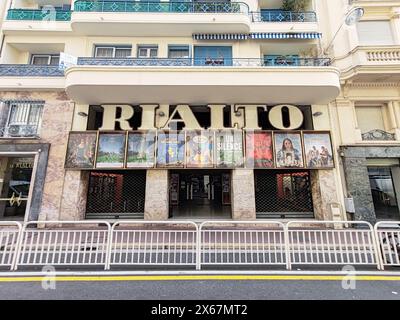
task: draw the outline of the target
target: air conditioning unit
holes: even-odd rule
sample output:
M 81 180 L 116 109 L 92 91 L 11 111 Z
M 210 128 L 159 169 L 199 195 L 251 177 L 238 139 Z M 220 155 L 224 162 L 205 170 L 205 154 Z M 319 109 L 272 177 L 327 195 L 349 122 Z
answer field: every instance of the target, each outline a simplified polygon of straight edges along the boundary
M 37 135 L 37 130 L 36 126 L 30 125 L 10 125 L 8 128 L 8 136 L 13 137 L 32 137 Z

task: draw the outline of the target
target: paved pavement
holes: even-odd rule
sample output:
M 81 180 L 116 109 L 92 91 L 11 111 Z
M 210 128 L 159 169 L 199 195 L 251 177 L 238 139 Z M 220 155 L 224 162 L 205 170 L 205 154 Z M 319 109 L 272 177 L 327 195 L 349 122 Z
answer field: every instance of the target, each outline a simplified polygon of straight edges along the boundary
M 113 272 L 115 273 L 80 273 L 76 275 L 65 273 L 56 277 L 55 283 L 52 278 L 43 278 L 37 274 L 7 273 L 0 274 L 0 299 L 32 299 L 46 300 L 71 299 L 144 300 L 206 300 L 306 300 L 314 299 L 323 300 L 339 299 L 343 300 L 363 300 L 368 299 L 391 300 L 400 300 L 400 272 L 394 273 L 371 272 L 359 274 L 352 278 L 347 277 L 340 273 L 318 272 L 299 273 L 293 272 L 248 273 L 214 274 L 199 273 L 195 274 L 186 273 L 176 274 L 172 273 L 168 274 L 152 273 L 138 274 Z

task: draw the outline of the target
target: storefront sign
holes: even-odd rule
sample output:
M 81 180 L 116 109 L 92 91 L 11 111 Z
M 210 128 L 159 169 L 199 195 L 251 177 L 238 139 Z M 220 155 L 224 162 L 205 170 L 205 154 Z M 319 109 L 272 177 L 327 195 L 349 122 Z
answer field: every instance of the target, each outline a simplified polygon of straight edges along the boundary
M 213 167 L 213 135 L 214 135 L 212 131 L 201 131 L 190 131 L 186 132 L 186 147 L 187 151 L 186 158 L 186 166 L 189 168 L 202 168 Z
M 157 167 L 184 167 L 185 157 L 185 136 L 184 132 L 175 132 L 171 131 L 169 132 L 159 132 L 158 135 L 157 158 Z
M 273 153 L 272 132 L 245 132 L 246 154 L 246 167 L 251 168 L 272 168 L 274 164 L 273 157 Z
M 218 131 L 215 133 L 216 145 L 216 166 L 219 168 L 237 168 L 243 166 L 243 141 L 242 132 L 237 130 L 224 130 L 222 131 Z
M 133 132 L 129 133 L 128 138 L 127 162 L 126 167 L 129 168 L 148 168 L 154 166 L 155 158 L 155 140 L 156 136 L 154 131 L 150 131 L 148 132 Z

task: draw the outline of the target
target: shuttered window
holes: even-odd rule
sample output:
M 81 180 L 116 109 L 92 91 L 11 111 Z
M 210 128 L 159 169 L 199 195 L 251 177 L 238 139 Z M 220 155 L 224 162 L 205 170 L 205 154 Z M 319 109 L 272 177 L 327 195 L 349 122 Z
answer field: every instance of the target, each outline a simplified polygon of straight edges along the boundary
M 389 45 L 394 44 L 393 34 L 392 33 L 391 24 L 389 20 L 384 20 L 380 21 L 362 21 L 357 24 L 357 29 L 359 40 L 360 45 L 374 45 L 378 44 L 383 45 Z
M 383 117 L 383 108 L 380 106 L 356 106 L 356 113 L 357 117 L 358 127 L 361 131 L 361 133 L 365 133 L 369 132 L 373 130 L 381 130 L 385 131 L 385 127 Z

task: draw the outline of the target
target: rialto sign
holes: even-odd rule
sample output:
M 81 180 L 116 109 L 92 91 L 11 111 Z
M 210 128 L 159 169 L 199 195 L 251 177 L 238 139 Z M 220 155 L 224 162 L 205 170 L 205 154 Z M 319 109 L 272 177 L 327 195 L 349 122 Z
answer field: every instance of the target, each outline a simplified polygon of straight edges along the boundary
M 170 105 L 140 105 L 142 117 L 140 127 L 136 128 L 132 128 L 129 122 L 135 115 L 135 111 L 132 105 L 109 104 L 103 105 L 103 118 L 102 127 L 98 130 L 114 130 L 117 122 L 122 130 L 135 130 L 173 129 L 177 122 L 183 123 L 185 128 L 195 130 L 202 129 L 193 111 L 189 105 L 177 105 L 170 114 Z M 299 107 L 292 105 L 278 105 L 271 107 L 264 105 L 230 105 L 230 111 L 231 127 L 224 126 L 224 111 L 227 106 L 218 104 L 206 106 L 210 115 L 210 125 L 207 129 L 227 129 L 231 128 L 242 129 L 262 129 L 259 125 L 259 115 L 267 117 L 269 123 L 277 130 L 294 130 L 299 128 L 302 124 L 304 120 L 304 115 Z M 260 109 L 264 112 L 259 113 Z

